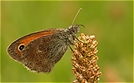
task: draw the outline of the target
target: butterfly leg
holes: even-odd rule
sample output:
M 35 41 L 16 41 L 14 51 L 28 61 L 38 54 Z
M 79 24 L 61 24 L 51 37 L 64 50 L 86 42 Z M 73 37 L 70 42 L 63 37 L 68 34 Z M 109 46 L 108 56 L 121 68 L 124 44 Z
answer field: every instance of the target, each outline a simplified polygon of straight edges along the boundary
M 72 48 L 69 44 L 69 48 L 71 49 L 72 52 L 74 50 Z

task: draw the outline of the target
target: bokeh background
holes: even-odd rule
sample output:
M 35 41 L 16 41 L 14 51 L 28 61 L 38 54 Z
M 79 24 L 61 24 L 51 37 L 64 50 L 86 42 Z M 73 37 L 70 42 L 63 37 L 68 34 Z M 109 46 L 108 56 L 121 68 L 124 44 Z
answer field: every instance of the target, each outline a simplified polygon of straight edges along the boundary
M 29 71 L 20 64 L 10 58 L 6 50 L 9 45 L 15 40 L 29 33 L 41 30 L 52 28 L 67 28 L 71 24 L 74 17 L 79 8 L 83 8 L 75 20 L 75 24 L 82 24 L 87 28 L 81 28 L 80 33 L 78 33 L 77 36 L 81 33 L 86 33 L 84 34 L 90 35 L 94 34 L 98 42 L 99 42 L 98 47 L 98 58 L 99 56 L 98 64 L 102 73 L 100 80 L 100 82 L 107 82 L 105 83 L 114 82 L 132 82 L 133 80 L 133 44 L 133 5 L 132 1 L 2 1 L 1 4 L 1 24 L 2 22 L 1 29 L 1 81 L 4 82 L 60 82 L 72 82 L 75 78 L 72 72 L 71 55 L 71 51 L 70 49 L 66 52 L 64 56 L 55 66 L 52 72 L 48 74 L 40 73 L 42 74 L 37 74 Z

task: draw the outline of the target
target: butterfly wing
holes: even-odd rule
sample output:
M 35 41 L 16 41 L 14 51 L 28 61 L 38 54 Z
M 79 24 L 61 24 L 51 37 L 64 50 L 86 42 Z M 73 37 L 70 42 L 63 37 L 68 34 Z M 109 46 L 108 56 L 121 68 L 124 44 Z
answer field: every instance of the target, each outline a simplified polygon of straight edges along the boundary
M 31 38 L 30 40 L 28 36 L 26 36 L 23 38 L 16 41 L 15 44 L 17 44 L 15 47 L 14 43 L 10 48 L 9 46 L 9 52 L 10 56 L 16 56 L 17 54 L 17 58 L 12 57 L 16 60 L 20 62 L 24 65 L 29 69 L 37 72 L 50 72 L 52 69 L 55 63 L 57 63 L 59 61 L 66 51 L 68 47 L 68 46 L 65 42 L 62 37 L 65 37 L 62 35 L 64 31 L 60 29 L 56 29 L 52 30 L 49 30 L 49 33 L 48 31 L 42 32 L 46 34 L 43 35 L 40 33 L 39 32 L 38 35 L 42 35 L 40 36 L 41 37 L 37 36 L 37 33 L 35 33 L 36 35 L 32 34 L 31 36 L 30 34 L 30 38 Z M 25 44 L 25 48 L 20 52 L 10 52 L 12 47 L 12 51 L 13 49 L 13 45 L 15 50 L 16 47 L 17 49 L 18 44 Z

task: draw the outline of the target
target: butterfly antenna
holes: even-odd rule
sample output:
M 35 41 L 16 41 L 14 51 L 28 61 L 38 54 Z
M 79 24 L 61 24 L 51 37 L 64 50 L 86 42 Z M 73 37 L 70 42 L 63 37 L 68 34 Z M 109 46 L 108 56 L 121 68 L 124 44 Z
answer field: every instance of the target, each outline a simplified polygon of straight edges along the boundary
M 81 7 L 76 14 L 72 22 L 72 26 L 73 25 L 76 18 L 79 13 L 82 9 Z

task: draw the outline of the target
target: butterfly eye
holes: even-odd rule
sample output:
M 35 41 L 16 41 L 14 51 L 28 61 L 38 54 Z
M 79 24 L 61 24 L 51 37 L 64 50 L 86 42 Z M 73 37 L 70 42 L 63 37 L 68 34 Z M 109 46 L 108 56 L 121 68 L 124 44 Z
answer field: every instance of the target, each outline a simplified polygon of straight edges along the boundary
M 18 48 L 20 51 L 24 49 L 25 46 L 22 44 L 21 45 L 20 44 Z

